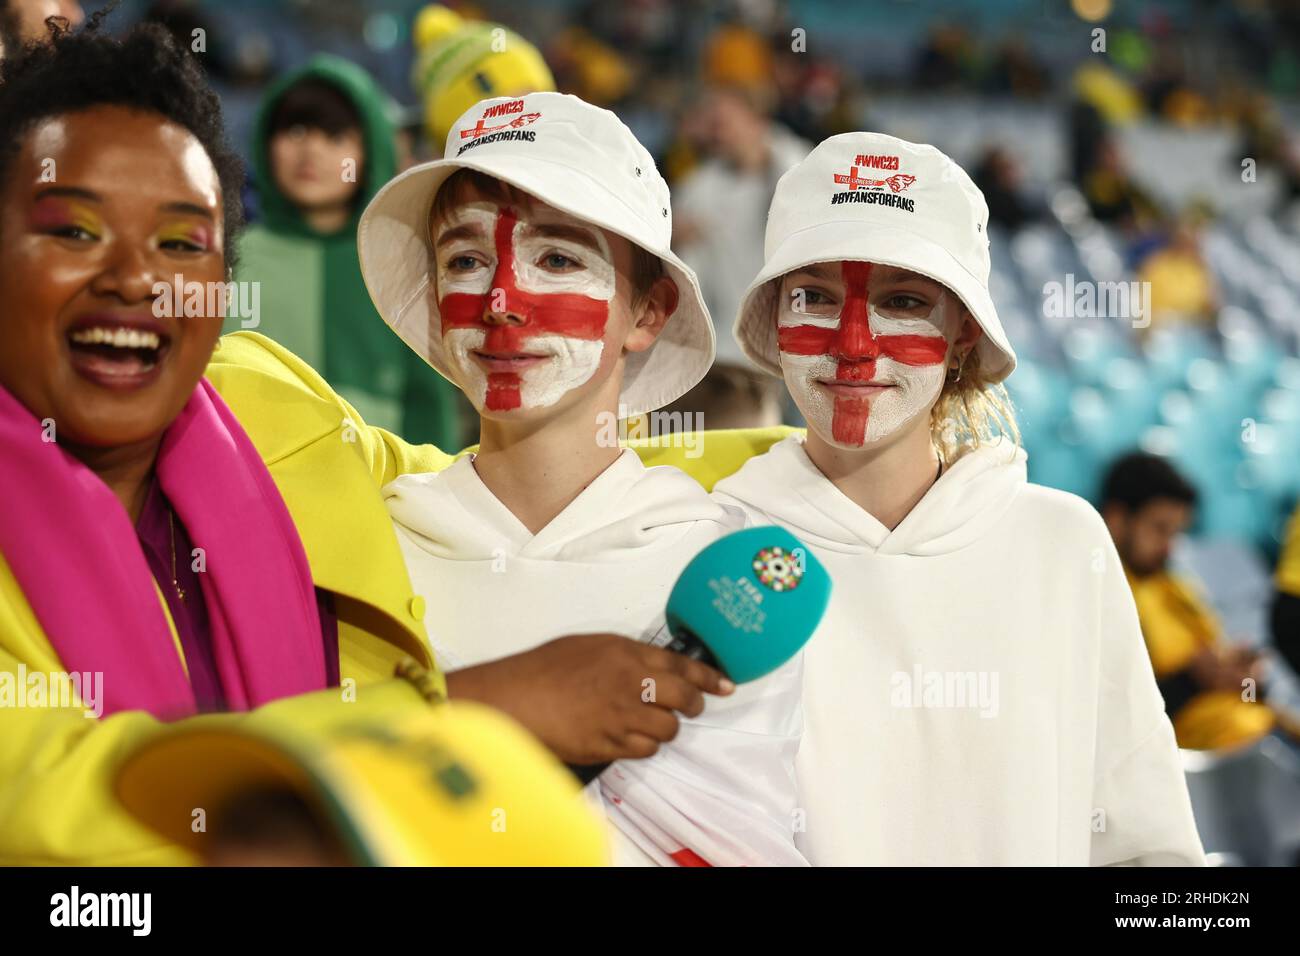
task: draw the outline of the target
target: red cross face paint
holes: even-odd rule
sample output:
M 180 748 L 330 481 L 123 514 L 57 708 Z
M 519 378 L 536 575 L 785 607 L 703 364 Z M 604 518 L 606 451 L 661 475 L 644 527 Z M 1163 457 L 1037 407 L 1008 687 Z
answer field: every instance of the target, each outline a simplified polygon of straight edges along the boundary
M 868 293 L 873 264 L 848 261 L 825 266 L 832 271 L 838 264 L 839 280 L 817 281 L 805 272 L 792 273 L 782 279 L 777 321 L 780 362 L 787 387 L 811 428 L 832 445 L 844 448 L 862 448 L 889 436 L 927 411 L 942 389 L 950 337 L 956 332 L 956 300 L 944 289 L 930 302 L 904 291 L 888 293 L 884 304 L 869 304 Z
M 567 393 L 591 380 L 600 366 L 605 331 L 616 286 L 616 272 L 612 253 L 605 235 L 576 218 L 545 207 L 530 211 L 480 200 L 459 206 L 440 226 L 435 238 L 440 335 L 430 336 L 441 348 L 456 381 L 479 412 L 502 413 L 553 406 Z

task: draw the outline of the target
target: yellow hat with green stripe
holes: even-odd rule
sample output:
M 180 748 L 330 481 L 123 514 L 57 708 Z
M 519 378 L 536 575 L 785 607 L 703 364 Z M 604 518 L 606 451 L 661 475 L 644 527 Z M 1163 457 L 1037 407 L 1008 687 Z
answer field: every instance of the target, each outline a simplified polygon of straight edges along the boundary
M 425 125 L 430 136 L 441 149 L 456 120 L 473 105 L 483 99 L 555 90 L 555 82 L 549 68 L 536 48 L 517 34 L 496 23 L 467 20 L 441 5 L 430 5 L 421 10 L 414 23 L 413 36 L 416 51 L 415 86 L 425 102 Z
M 117 773 L 118 799 L 136 818 L 170 840 L 208 859 L 218 838 L 223 811 L 245 795 L 286 790 L 303 803 L 352 864 L 408 866 L 599 866 L 609 862 L 604 824 L 583 799 L 574 777 L 522 728 L 494 709 L 459 701 L 411 713 L 393 720 L 360 719 L 320 733 L 266 720 L 164 730 L 129 755 Z

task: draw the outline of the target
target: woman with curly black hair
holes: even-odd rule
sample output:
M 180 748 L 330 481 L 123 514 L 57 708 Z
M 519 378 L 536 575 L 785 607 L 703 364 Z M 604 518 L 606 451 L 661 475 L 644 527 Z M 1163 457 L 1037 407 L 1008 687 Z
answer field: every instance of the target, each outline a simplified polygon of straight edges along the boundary
M 113 804 L 109 784 L 111 761 L 157 724 L 203 713 L 247 711 L 276 700 L 285 719 L 319 722 L 362 684 L 388 678 L 387 692 L 366 687 L 357 704 L 397 710 L 428 707 L 411 683 L 391 679 L 397 662 L 409 654 L 430 665 L 407 577 L 368 473 L 361 479 L 386 537 L 374 539 L 361 519 L 325 515 L 286 477 L 283 497 L 265 460 L 298 460 L 275 446 L 273 425 L 255 442 L 203 375 L 218 340 L 240 209 L 241 163 L 225 143 L 220 105 L 195 62 L 158 27 L 139 26 L 119 41 L 101 32 L 99 15 L 80 31 L 55 26 L 48 43 L 30 45 L 0 65 L 0 469 L 0 720 L 0 863 L 167 862 L 180 857 Z M 349 512 L 347 468 L 364 472 L 369 449 L 334 436 L 327 446 L 350 460 L 334 468 L 339 511 Z

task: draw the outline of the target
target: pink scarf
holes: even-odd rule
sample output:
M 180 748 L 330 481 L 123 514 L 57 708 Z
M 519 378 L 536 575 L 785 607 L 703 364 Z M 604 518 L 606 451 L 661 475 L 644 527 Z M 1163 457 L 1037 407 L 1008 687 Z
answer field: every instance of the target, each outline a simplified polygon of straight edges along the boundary
M 0 550 L 67 672 L 103 672 L 104 714 L 140 709 L 167 720 L 195 714 L 197 705 L 130 517 L 112 491 L 89 469 L 53 442 L 44 441 L 41 423 L 10 393 L 0 386 Z M 201 381 L 163 438 L 155 468 L 161 487 L 196 546 L 205 552 L 206 570 L 200 577 L 210 623 L 218 675 L 229 707 L 240 710 L 326 686 L 326 663 L 311 574 L 296 528 L 265 464 L 235 417 L 206 379 Z

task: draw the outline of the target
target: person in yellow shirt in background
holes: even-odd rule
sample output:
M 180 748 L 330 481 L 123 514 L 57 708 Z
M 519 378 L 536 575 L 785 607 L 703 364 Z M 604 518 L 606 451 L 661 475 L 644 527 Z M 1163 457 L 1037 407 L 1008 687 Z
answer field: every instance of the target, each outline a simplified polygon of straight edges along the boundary
M 1195 208 L 1186 212 L 1173 224 L 1168 241 L 1145 258 L 1138 268 L 1138 280 L 1150 285 L 1150 317 L 1156 324 L 1169 325 L 1178 323 L 1213 325 L 1218 312 L 1218 289 L 1201 250 L 1201 230 L 1206 218 L 1205 210 Z
M 1129 453 L 1112 464 L 1103 482 L 1100 510 L 1123 562 L 1157 680 L 1180 747 L 1199 750 L 1229 749 L 1248 744 L 1271 732 L 1277 717 L 1263 701 L 1262 661 L 1258 649 L 1225 638 L 1215 614 L 1191 583 L 1168 568 L 1173 541 L 1191 524 L 1197 499 L 1196 489 L 1163 458 L 1143 453 Z

